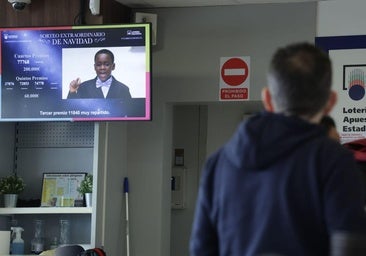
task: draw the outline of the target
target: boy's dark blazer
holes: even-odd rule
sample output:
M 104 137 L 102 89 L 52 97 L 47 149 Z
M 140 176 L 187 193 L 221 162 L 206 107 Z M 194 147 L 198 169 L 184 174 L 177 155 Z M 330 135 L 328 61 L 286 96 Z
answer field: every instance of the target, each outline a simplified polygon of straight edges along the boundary
M 97 77 L 93 78 L 95 79 L 88 80 L 80 84 L 80 85 L 76 93 L 69 93 L 67 97 L 69 99 L 92 98 L 104 98 L 104 96 L 101 88 L 96 88 L 96 83 Z M 118 98 L 124 100 L 129 100 L 131 99 L 131 95 L 129 91 L 129 87 L 122 83 L 118 81 L 112 76 L 112 82 L 107 95 L 106 99 L 114 99 Z

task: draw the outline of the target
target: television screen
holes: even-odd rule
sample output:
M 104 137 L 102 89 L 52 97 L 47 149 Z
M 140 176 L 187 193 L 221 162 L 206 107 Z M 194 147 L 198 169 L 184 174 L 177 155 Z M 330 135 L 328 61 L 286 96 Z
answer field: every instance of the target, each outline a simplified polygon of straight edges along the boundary
M 0 28 L 1 37 L 0 46 L 0 79 L 1 83 L 0 112 L 0 121 L 90 121 L 151 120 L 151 41 L 151 24 L 140 24 L 46 27 Z

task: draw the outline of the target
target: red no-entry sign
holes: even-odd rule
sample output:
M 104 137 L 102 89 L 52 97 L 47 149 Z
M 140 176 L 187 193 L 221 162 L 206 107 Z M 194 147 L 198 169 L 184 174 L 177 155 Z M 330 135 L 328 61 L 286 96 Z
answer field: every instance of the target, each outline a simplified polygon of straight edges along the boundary
M 239 58 L 230 58 L 222 65 L 221 70 L 221 75 L 222 79 L 227 85 L 232 86 L 236 86 L 240 85 L 245 82 L 249 74 L 249 68 L 247 64 L 243 59 Z
M 250 57 L 225 57 L 220 59 L 220 100 L 247 100 L 249 97 L 249 89 L 250 67 Z

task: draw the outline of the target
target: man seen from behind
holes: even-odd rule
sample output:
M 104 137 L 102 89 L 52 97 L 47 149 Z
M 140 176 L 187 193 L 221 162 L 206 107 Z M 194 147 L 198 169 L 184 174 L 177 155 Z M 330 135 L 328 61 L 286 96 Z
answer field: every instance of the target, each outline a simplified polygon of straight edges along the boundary
M 352 153 L 337 142 L 329 138 L 319 123 L 322 117 L 330 112 L 336 102 L 336 93 L 331 90 L 331 63 L 328 55 L 309 43 L 296 43 L 277 50 L 271 61 L 268 76 L 268 86 L 262 90 L 262 100 L 266 110 L 241 123 L 233 137 L 207 160 L 201 178 L 190 244 L 191 256 L 248 256 L 271 255 L 294 256 L 325 256 L 353 244 L 337 244 L 334 249 L 331 242 L 334 237 L 353 237 L 362 238 L 366 231 L 366 220 L 364 208 L 364 192 Z M 356 253 L 352 255 L 366 255 Z

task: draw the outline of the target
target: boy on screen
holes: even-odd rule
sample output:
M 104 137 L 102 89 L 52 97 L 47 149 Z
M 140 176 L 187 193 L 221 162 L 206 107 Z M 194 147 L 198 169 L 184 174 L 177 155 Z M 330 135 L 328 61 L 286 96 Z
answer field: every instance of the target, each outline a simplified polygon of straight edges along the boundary
M 126 101 L 131 99 L 131 95 L 129 91 L 129 87 L 122 83 L 118 81 L 112 76 L 112 72 L 115 68 L 114 58 L 114 54 L 110 50 L 106 49 L 101 49 L 95 54 L 94 61 L 94 67 L 97 76 L 95 78 L 81 83 L 80 77 L 70 82 L 69 88 L 68 99 L 93 98 L 101 98 L 112 99 L 118 98 Z

